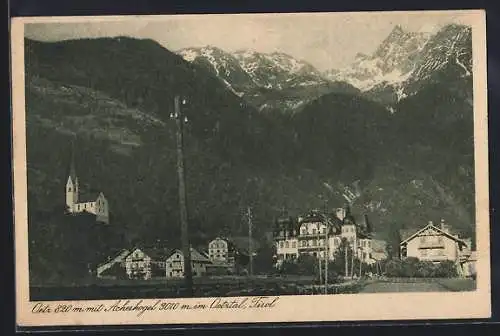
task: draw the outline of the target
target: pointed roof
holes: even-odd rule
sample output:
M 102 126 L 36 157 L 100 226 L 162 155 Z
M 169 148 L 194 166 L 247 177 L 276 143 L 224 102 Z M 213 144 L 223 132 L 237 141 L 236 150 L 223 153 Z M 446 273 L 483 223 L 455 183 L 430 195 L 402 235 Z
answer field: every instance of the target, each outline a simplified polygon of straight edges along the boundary
M 406 243 L 408 241 L 412 239 L 420 233 L 430 228 L 440 233 L 445 236 L 458 242 L 458 243 L 466 246 L 466 242 L 461 239 L 448 232 L 443 230 L 431 223 L 430 223 L 423 228 L 419 230 L 405 239 L 402 240 L 400 244 Z
M 210 259 L 195 249 L 191 247 L 190 251 L 191 255 L 191 259 L 192 261 L 203 262 L 210 262 Z M 168 253 L 167 258 L 170 258 L 173 254 L 177 252 L 182 255 L 183 255 L 183 250 L 178 248 L 174 248 L 176 249 L 171 250 L 169 254 Z
M 71 151 L 70 155 L 71 155 L 70 161 L 70 165 L 69 176 L 73 182 L 77 179 L 75 163 L 75 141 L 74 137 L 71 141 Z

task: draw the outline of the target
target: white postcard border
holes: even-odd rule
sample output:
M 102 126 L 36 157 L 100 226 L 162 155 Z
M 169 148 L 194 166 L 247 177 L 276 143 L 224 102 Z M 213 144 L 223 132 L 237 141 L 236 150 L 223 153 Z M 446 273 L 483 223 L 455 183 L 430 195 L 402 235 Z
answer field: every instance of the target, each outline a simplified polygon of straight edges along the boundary
M 16 280 L 16 305 L 17 324 L 24 327 L 43 326 L 156 324 L 250 323 L 255 322 L 300 322 L 378 320 L 391 320 L 485 318 L 491 317 L 489 222 L 488 145 L 487 113 L 485 12 L 480 10 L 459 11 L 460 16 L 466 14 L 473 31 L 474 117 L 475 151 L 477 247 L 478 252 L 477 269 L 477 290 L 473 292 L 439 293 L 393 293 L 298 296 L 280 296 L 274 307 L 262 309 L 219 309 L 150 311 L 138 316 L 137 312 L 73 313 L 36 313 L 32 311 L 36 302 L 29 302 L 27 199 L 26 147 L 24 80 L 24 22 L 63 22 L 144 19 L 160 19 L 164 16 L 144 16 L 13 18 L 11 28 L 12 45 L 13 131 L 13 155 Z M 44 302 L 53 308 L 60 304 L 82 306 L 112 305 L 116 300 L 74 301 Z M 201 303 L 209 305 L 215 298 L 188 298 L 182 299 L 162 299 L 163 302 L 177 302 L 190 304 Z M 401 12 L 401 15 L 433 15 L 437 12 Z M 143 299 L 143 304 L 154 304 L 157 299 Z M 345 15 L 370 15 L 366 13 L 341 13 Z M 252 15 L 300 15 L 296 14 L 247 14 Z M 310 13 L 302 15 L 327 15 Z M 134 303 L 140 300 L 130 300 Z

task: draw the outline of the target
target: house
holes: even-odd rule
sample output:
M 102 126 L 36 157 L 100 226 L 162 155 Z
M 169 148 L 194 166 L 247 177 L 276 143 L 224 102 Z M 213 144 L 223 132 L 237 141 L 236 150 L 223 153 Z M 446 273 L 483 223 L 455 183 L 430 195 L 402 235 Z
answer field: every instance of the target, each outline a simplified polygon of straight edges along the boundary
M 208 243 L 208 253 L 210 261 L 215 265 L 223 266 L 232 270 L 233 272 L 248 265 L 250 257 L 250 248 L 252 252 L 255 257 L 257 249 L 259 249 L 260 245 L 256 240 L 252 240 L 252 246 L 250 247 L 250 242 L 248 237 L 217 237 Z
M 74 150 L 73 148 L 70 170 L 66 185 L 65 191 L 66 205 L 67 210 L 70 214 L 89 213 L 96 216 L 96 221 L 102 223 L 109 224 L 109 206 L 108 201 L 102 192 L 87 196 L 81 194 L 78 177 L 76 174 L 74 159 Z
M 455 262 L 458 264 L 465 259 L 466 255 L 470 254 L 470 240 L 461 239 L 458 234 L 452 233 L 451 229 L 442 219 L 438 228 L 431 220 L 428 225 L 408 236 L 403 238 L 400 244 L 400 252 L 401 258 L 414 257 L 420 260 L 431 261 L 436 263 L 447 260 Z
M 182 250 L 178 249 L 174 249 L 165 261 L 165 278 L 180 278 L 184 277 L 184 256 Z M 202 254 L 193 248 L 191 248 L 191 261 L 192 273 L 194 277 L 198 276 L 202 276 L 207 274 L 207 268 L 211 263 L 210 259 L 206 257 Z
M 122 264 L 125 262 L 125 258 L 130 254 L 130 251 L 126 249 L 123 249 L 113 257 L 109 257 L 107 261 L 102 263 L 101 264 L 97 266 L 97 277 L 102 277 L 106 276 L 107 271 L 111 269 L 113 266 Z
M 329 260 L 333 260 L 337 251 L 340 247 L 343 240 L 347 241 L 351 249 L 355 251 L 357 257 L 363 258 L 365 262 L 372 262 L 371 229 L 367 230 L 369 226 L 365 215 L 365 226 L 357 225 L 354 216 L 350 213 L 350 208 L 346 206 L 347 207 L 335 209 L 332 213 L 323 213 L 317 210 L 314 210 L 304 216 L 300 216 L 296 219 L 284 216 L 277 219 L 275 225 L 274 236 L 276 247 L 276 267 L 286 260 L 294 260 L 303 255 L 309 255 L 323 259 L 327 256 Z
M 212 262 L 222 264 L 230 264 L 230 265 L 234 264 L 235 251 L 232 246 L 228 240 L 220 237 L 217 237 L 208 243 L 208 250 L 209 258 Z
M 145 247 L 143 248 L 134 248 L 131 253 L 128 254 L 124 262 L 127 275 L 129 279 L 150 279 L 154 277 L 163 277 L 165 273 L 165 260 L 170 254 L 170 249 L 158 247 Z

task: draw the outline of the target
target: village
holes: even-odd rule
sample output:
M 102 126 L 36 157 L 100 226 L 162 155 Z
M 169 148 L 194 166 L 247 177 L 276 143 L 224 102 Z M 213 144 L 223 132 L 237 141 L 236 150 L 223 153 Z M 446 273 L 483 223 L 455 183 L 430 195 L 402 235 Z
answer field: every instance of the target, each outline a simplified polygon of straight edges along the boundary
M 387 270 L 388 244 L 373 232 L 368 216 L 364 215 L 362 220 L 356 219 L 349 208 L 349 204 L 331 211 L 315 209 L 295 217 L 283 215 L 275 220 L 272 236 L 273 245 L 272 265 L 274 274 L 290 274 L 313 275 L 324 283 L 337 280 L 332 278 L 332 272 L 341 273 L 343 279 L 390 275 Z M 453 232 L 453 227 L 441 219 L 437 224 L 431 221 L 419 229 L 401 232 L 401 239 L 396 256 L 400 261 L 416 259 L 429 265 L 440 265 L 445 262 L 453 268 L 451 276 L 466 278 L 475 277 L 476 252 L 472 248 L 471 238 L 463 238 Z M 185 277 L 184 250 L 178 247 L 137 245 L 122 250 L 101 263 L 94 272 L 97 278 L 108 279 L 150 280 L 155 279 L 181 279 Z M 258 256 L 258 243 L 250 236 L 246 239 L 226 237 L 214 237 L 201 248 L 190 247 L 192 277 L 227 276 L 254 276 L 253 262 Z M 108 201 L 102 192 L 93 199 L 82 201 L 76 169 L 73 161 L 66 185 L 66 206 L 69 214 L 74 215 L 85 213 L 95 215 L 95 220 L 103 225 L 110 225 Z M 306 263 L 312 266 L 301 272 L 290 270 L 300 263 Z M 335 260 L 343 258 L 342 267 L 335 269 Z M 269 276 L 273 274 L 260 274 Z

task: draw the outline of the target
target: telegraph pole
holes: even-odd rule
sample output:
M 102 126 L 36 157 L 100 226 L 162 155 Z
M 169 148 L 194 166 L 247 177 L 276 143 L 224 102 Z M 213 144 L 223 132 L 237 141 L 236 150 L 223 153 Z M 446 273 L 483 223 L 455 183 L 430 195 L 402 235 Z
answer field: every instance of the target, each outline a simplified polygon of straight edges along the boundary
M 359 250 L 359 256 L 360 254 L 359 259 L 360 264 L 359 269 L 359 276 L 361 279 L 362 268 L 362 264 L 363 260 L 362 262 L 363 257 L 362 259 L 363 255 L 360 247 Z
M 325 294 L 328 294 L 328 273 L 329 255 L 329 244 L 328 239 L 329 225 L 328 221 L 324 224 L 326 224 L 325 233 Z
M 322 260 L 320 254 L 321 247 L 320 246 L 320 225 L 318 222 L 317 227 L 317 237 L 318 250 L 317 254 L 319 273 L 319 282 L 321 285 L 322 279 Z
M 348 254 L 347 252 L 349 244 L 348 246 L 348 244 L 344 244 L 344 248 L 345 254 L 344 252 L 345 262 L 345 276 L 347 279 L 348 275 Z
M 252 276 L 253 274 L 253 248 L 252 233 L 253 235 L 252 228 L 253 230 L 252 225 L 253 225 L 252 220 L 251 208 L 249 207 L 248 206 L 247 211 L 248 228 L 249 244 L 249 275 Z
M 174 117 L 176 122 L 177 156 L 177 168 L 179 188 L 179 204 L 180 210 L 181 232 L 182 247 L 184 260 L 184 272 L 185 284 L 188 298 L 189 297 L 193 296 L 193 280 L 192 276 L 191 253 L 189 238 L 187 211 L 186 188 L 185 184 L 184 163 L 183 140 L 183 124 L 188 121 L 182 114 L 179 104 L 179 96 L 175 96 L 174 103 L 175 113 Z

